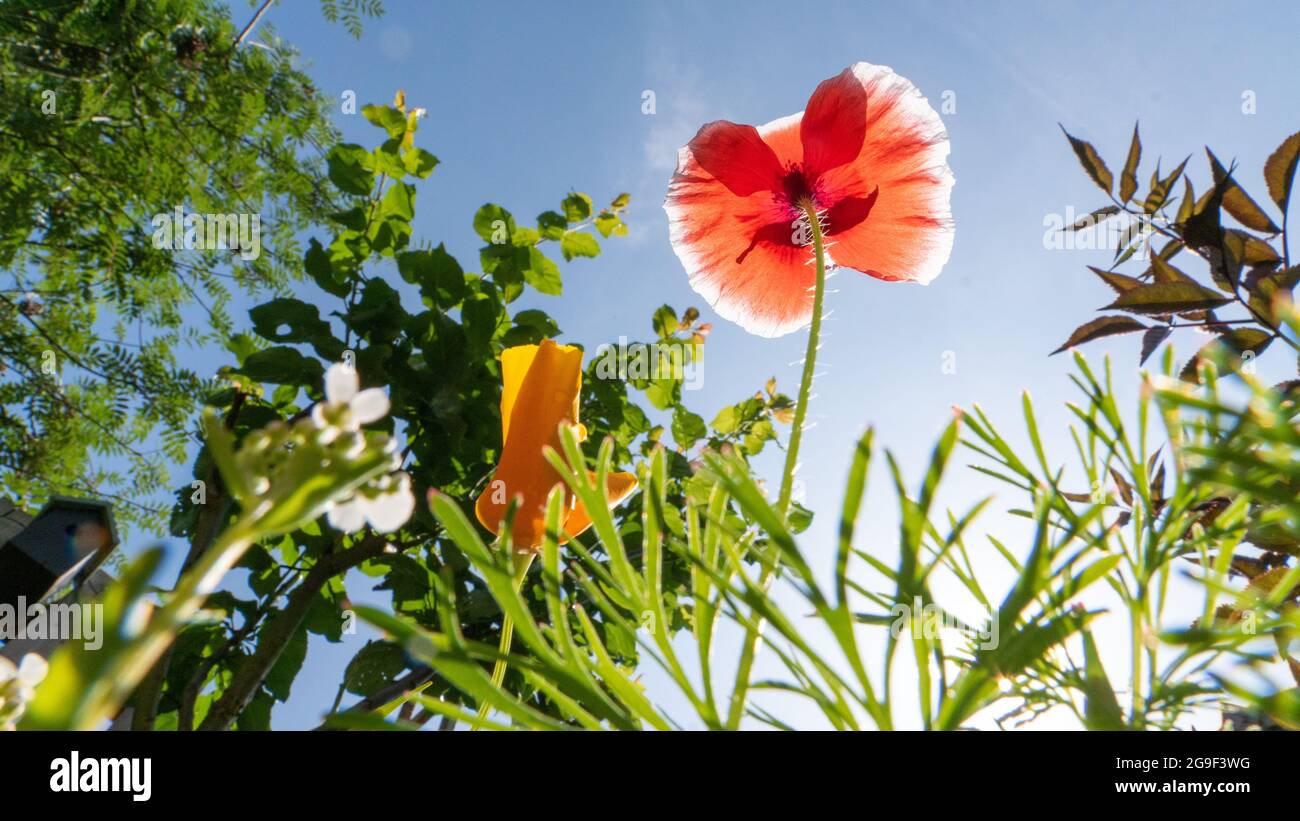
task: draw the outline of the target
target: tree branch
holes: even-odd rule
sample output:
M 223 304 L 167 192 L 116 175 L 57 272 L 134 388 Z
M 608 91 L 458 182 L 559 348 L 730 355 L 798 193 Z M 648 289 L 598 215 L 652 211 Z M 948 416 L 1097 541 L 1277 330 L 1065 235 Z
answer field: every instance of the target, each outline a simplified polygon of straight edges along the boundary
M 413 669 L 404 676 L 348 708 L 344 713 L 352 713 L 369 712 L 384 706 L 408 692 L 421 686 L 433 678 L 434 672 L 432 668 L 425 666 L 420 666 Z M 330 729 L 327 724 L 323 723 L 314 729 L 321 731 Z
M 381 554 L 387 545 L 387 539 L 372 533 L 352 549 L 324 556 L 313 566 L 302 583 L 289 596 L 285 607 L 260 630 L 257 647 L 253 654 L 239 666 L 230 685 L 212 707 L 198 729 L 203 730 L 227 730 L 255 695 L 290 640 L 301 626 L 316 596 L 331 578 Z
M 232 45 L 236 47 L 242 43 L 267 11 L 274 0 L 265 0 L 253 17 L 238 35 Z

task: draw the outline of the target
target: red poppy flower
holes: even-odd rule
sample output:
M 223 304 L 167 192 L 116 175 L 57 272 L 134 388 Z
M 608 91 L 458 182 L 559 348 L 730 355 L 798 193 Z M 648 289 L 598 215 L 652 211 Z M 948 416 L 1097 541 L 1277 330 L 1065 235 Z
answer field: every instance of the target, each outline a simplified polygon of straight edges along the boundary
M 827 263 L 852 268 L 882 280 L 929 283 L 948 260 L 954 234 L 949 202 L 953 178 L 947 166 L 948 139 L 939 116 L 910 82 L 888 68 L 859 62 L 817 86 L 805 111 L 756 127 L 723 121 L 708 123 L 681 151 L 665 204 L 673 247 L 689 274 L 691 285 L 724 317 L 761 336 L 777 337 L 807 325 L 811 318 L 814 279 L 813 252 L 802 203 L 811 201 L 826 233 Z

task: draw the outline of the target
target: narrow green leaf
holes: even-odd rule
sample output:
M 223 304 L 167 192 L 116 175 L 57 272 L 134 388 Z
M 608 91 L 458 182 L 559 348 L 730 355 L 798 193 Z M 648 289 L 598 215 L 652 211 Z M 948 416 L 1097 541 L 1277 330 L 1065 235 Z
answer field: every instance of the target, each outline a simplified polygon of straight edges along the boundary
M 1107 315 L 1091 321 L 1081 326 L 1074 331 L 1066 342 L 1053 352 L 1053 355 L 1096 339 L 1108 336 L 1145 330 L 1149 327 L 1127 316 Z
M 1288 137 L 1270 156 L 1265 165 L 1264 174 L 1270 196 L 1285 215 L 1288 211 L 1289 199 L 1300 155 L 1300 131 Z
M 1215 291 L 1191 282 L 1145 284 L 1121 294 L 1117 300 L 1102 309 L 1118 309 L 1140 314 L 1165 314 L 1215 309 L 1232 301 Z
M 1061 125 L 1061 130 L 1066 136 L 1084 169 L 1091 179 L 1103 190 L 1109 194 L 1113 185 L 1113 176 L 1098 153 L 1090 143 L 1073 137 Z
M 1119 193 L 1119 198 L 1122 203 L 1127 203 L 1137 191 L 1136 171 L 1139 164 L 1142 148 L 1137 124 L 1135 124 L 1129 152 L 1122 172 Z

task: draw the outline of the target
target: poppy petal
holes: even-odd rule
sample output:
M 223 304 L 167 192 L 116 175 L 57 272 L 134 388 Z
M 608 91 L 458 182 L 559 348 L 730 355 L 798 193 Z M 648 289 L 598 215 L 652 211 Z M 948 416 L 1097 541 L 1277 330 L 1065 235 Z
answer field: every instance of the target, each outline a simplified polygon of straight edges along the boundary
M 513 523 L 512 534 L 517 549 L 531 549 L 540 545 L 544 529 L 544 508 L 549 491 L 563 480 L 545 458 L 545 447 L 560 449 L 559 425 L 576 423 L 582 373 L 582 350 L 572 346 L 561 346 L 546 339 L 540 345 L 511 347 L 502 353 L 502 404 L 503 447 L 496 474 L 475 503 L 477 519 L 490 531 L 497 533 L 510 500 L 520 496 L 522 501 Z
M 678 165 L 665 202 L 673 248 L 688 273 L 692 287 L 706 299 L 721 316 L 758 335 L 772 337 L 788 333 L 806 325 L 811 320 L 813 275 L 811 249 L 793 242 L 793 222 L 802 215 L 785 197 L 766 190 L 740 197 L 707 170 L 697 158 L 695 141 L 679 151 Z M 799 139 L 799 119 L 797 114 L 765 125 L 756 131 L 780 162 L 788 167 L 803 159 Z
M 783 170 L 775 152 L 764 142 L 755 126 L 735 124 L 727 121 L 716 121 L 704 125 L 690 142 L 689 147 L 701 169 L 720 182 L 736 196 L 746 197 L 761 191 L 775 190 L 780 186 Z
M 558 345 L 551 340 L 545 340 L 539 345 L 526 345 L 510 347 L 504 350 L 501 357 L 503 390 L 500 408 L 503 429 L 502 434 L 503 445 L 509 438 L 510 423 L 515 414 L 516 404 L 525 381 L 535 363 L 551 376 L 562 376 L 563 382 L 555 384 L 557 388 L 567 394 L 572 390 L 572 415 L 569 420 L 576 422 L 578 415 L 578 402 L 581 380 L 581 349 L 574 346 Z
M 803 147 L 805 174 L 814 179 L 825 172 L 850 162 L 857 158 L 862 148 L 867 129 L 867 93 L 851 66 L 836 76 L 820 83 L 810 99 L 800 124 L 800 135 Z
M 607 474 L 606 487 L 606 496 L 608 504 L 611 509 L 619 504 L 633 492 L 638 484 L 635 474 L 624 472 L 615 472 Z M 579 536 L 593 524 L 590 516 L 581 501 L 575 499 L 573 508 L 565 520 L 564 529 L 567 536 L 561 538 L 561 544 L 566 543 L 572 538 Z M 594 482 L 595 473 L 589 471 L 589 475 Z
M 835 263 L 887 281 L 910 281 L 925 284 L 936 277 L 950 256 L 954 230 L 949 200 L 954 179 L 945 162 L 950 149 L 941 119 L 914 85 L 888 68 L 860 62 L 849 69 L 866 96 L 866 134 L 857 158 L 823 173 L 817 183 L 819 199 L 827 208 L 829 254 Z

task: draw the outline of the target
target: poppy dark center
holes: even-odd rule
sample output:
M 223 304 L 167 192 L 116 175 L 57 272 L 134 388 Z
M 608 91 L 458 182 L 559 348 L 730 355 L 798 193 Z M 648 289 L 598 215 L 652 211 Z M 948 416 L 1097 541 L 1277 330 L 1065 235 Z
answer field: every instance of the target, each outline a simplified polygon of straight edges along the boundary
M 807 179 L 801 166 L 793 164 L 782 178 L 782 192 L 789 205 L 795 208 L 799 208 L 801 203 L 810 199 L 816 202 L 816 185 Z

